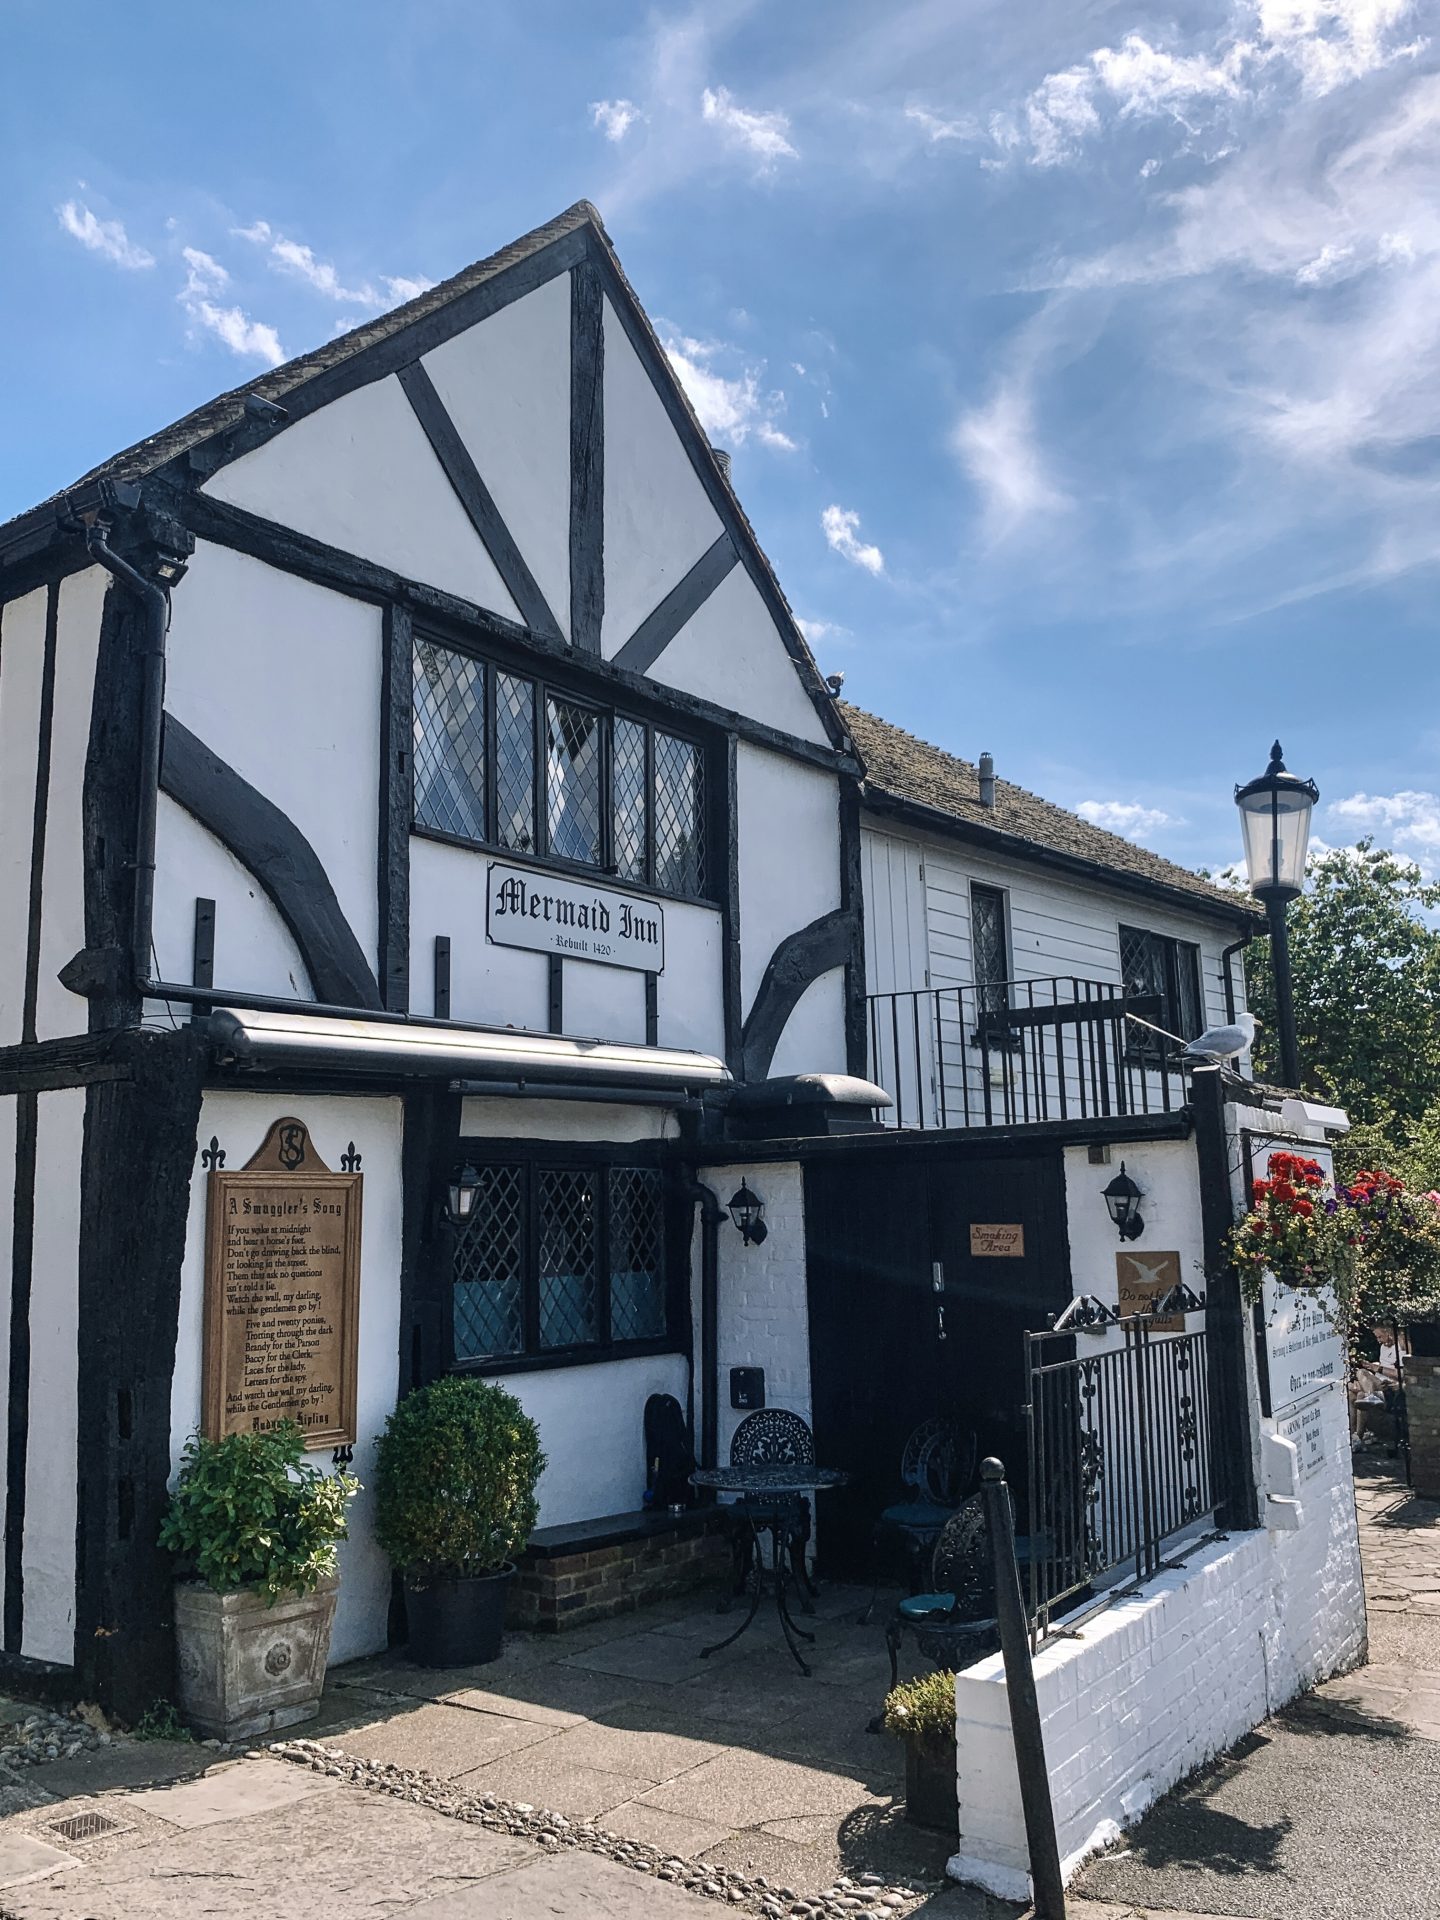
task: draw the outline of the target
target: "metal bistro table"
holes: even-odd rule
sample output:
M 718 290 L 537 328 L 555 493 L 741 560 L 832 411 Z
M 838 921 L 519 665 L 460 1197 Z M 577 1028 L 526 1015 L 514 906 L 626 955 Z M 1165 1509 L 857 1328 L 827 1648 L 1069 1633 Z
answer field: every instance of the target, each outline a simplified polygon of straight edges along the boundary
M 755 1464 L 698 1470 L 689 1475 L 693 1486 L 760 1499 L 808 1495 L 848 1484 L 851 1477 L 847 1472 L 804 1463 Z M 772 1567 L 777 1614 L 786 1643 L 803 1674 L 811 1674 L 797 1642 L 797 1637 L 813 1644 L 815 1635 L 797 1624 L 788 1610 L 785 1594 L 787 1578 L 792 1578 L 782 1540 L 783 1521 L 774 1517 L 773 1511 L 749 1512 L 742 1499 L 732 1511 L 749 1522 L 752 1531 L 754 1579 L 749 1611 L 736 1629 L 719 1642 L 701 1649 L 702 1658 L 731 1645 L 747 1630 L 757 1615 L 766 1571 L 760 1548 L 760 1533 L 770 1531 L 772 1540 Z

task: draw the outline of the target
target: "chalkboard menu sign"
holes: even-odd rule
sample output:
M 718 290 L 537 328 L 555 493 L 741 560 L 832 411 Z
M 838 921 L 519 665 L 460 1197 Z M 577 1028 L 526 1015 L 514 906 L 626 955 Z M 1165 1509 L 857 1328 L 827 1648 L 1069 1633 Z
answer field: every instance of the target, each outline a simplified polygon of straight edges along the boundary
M 347 1170 L 333 1173 L 319 1156 L 302 1121 L 277 1119 L 258 1152 L 242 1171 L 210 1171 L 205 1281 L 205 1362 L 203 1426 L 208 1437 L 269 1430 L 288 1417 L 301 1427 L 310 1450 L 354 1443 L 362 1177 L 354 1147 L 341 1159 Z

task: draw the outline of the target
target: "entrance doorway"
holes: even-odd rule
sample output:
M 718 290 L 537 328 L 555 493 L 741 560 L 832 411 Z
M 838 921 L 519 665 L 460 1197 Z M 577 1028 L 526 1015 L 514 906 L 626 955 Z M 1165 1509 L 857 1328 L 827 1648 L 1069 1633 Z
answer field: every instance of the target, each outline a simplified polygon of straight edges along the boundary
M 862 1578 L 872 1572 L 872 1533 L 878 1512 L 900 1496 L 899 1464 L 907 1435 L 923 1420 L 940 1415 L 975 1433 L 979 1456 L 1000 1456 L 1019 1502 L 1025 1487 L 1023 1329 L 1040 1329 L 1069 1302 L 1071 1292 L 1061 1150 L 1017 1154 L 977 1153 L 966 1146 L 929 1149 L 915 1149 L 810 1162 L 805 1187 L 812 1399 L 818 1458 L 853 1475 L 848 1489 L 827 1498 L 818 1543 L 822 1569 L 829 1577 Z

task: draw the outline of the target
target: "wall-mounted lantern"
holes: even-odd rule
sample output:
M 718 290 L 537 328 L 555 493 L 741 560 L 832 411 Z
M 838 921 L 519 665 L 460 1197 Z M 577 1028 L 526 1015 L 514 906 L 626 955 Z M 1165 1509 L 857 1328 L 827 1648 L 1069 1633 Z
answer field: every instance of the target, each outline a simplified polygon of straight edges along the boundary
M 1106 1206 L 1122 1240 L 1135 1240 L 1144 1232 L 1144 1222 L 1140 1212 L 1140 1204 L 1143 1197 L 1142 1191 L 1128 1174 L 1122 1160 L 1120 1171 L 1102 1190 Z
M 764 1241 L 768 1232 L 763 1216 L 764 1210 L 763 1202 L 742 1179 L 742 1184 L 728 1202 L 728 1211 L 746 1246 L 757 1245 Z
M 468 1162 L 452 1179 L 448 1188 L 448 1214 L 451 1221 L 457 1224 L 465 1222 L 470 1216 L 479 1190 L 480 1180 L 474 1165 Z

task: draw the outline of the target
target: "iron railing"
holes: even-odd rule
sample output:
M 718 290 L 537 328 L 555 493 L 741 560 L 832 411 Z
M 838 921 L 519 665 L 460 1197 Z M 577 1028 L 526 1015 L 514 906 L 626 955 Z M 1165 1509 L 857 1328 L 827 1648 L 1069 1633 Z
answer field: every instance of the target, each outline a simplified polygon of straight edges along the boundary
M 1172 1048 L 1152 1026 L 1161 1013 L 1157 997 L 1128 995 L 1122 986 L 1072 975 L 875 994 L 867 998 L 868 1075 L 891 1095 L 893 1106 L 881 1113 L 885 1125 L 898 1128 L 970 1128 L 1171 1112 L 1186 1103 L 1186 1080 Z
M 1107 1604 L 1117 1593 L 1155 1577 L 1182 1533 L 1201 1533 L 1215 1506 L 1211 1464 L 1206 1332 L 1199 1298 L 1181 1284 L 1146 1312 L 1117 1316 L 1113 1309 L 1083 1295 L 1045 1332 L 1025 1333 L 1028 1457 L 1028 1601 L 1036 1642 L 1049 1634 L 1056 1618 Z

